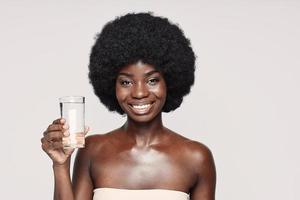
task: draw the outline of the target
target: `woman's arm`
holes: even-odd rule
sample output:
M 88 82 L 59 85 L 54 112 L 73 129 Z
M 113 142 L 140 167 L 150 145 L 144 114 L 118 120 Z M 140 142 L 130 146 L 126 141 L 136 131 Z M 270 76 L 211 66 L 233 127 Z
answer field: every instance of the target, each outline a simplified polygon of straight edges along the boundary
M 196 168 L 197 180 L 194 186 L 191 191 L 191 200 L 214 200 L 215 198 L 216 175 L 216 173 L 214 161 L 213 156 L 209 149 L 207 147 L 200 145 L 198 145 L 198 147 L 194 155 L 194 161 L 192 161 L 196 164 Z
M 54 193 L 54 200 L 91 200 L 93 192 L 93 186 L 89 171 L 89 165 L 90 161 L 88 153 L 86 149 L 79 149 L 75 159 L 74 167 L 73 172 L 73 179 L 71 183 L 70 174 L 70 158 L 65 164 L 59 165 L 53 165 L 54 175 L 55 180 Z
M 53 163 L 54 178 L 55 182 L 54 189 L 54 200 L 74 200 L 73 196 L 72 187 L 70 176 L 70 157 L 74 150 L 72 149 L 63 149 L 63 141 L 62 143 L 63 138 L 69 135 L 68 131 L 68 127 L 65 120 L 60 118 L 53 121 L 53 123 L 49 125 L 45 132 L 44 130 L 43 136 L 41 139 L 41 144 L 42 148 L 48 155 L 51 159 Z
M 74 199 L 73 195 L 72 186 L 70 175 L 70 159 L 64 164 L 53 164 L 54 178 L 55 182 L 54 187 L 54 200 L 72 200 Z
M 74 199 L 77 200 L 90 200 L 92 199 L 93 191 L 94 188 L 92 178 L 90 172 L 91 157 L 93 152 L 93 146 L 90 141 L 91 141 L 90 137 L 86 137 L 86 147 L 78 150 L 75 160 L 74 164 L 73 173 L 73 187 Z
M 53 121 L 44 132 L 41 140 L 41 144 L 42 148 L 48 155 L 51 159 L 53 163 L 54 181 L 55 182 L 54 187 L 54 200 L 59 200 L 90 199 L 91 194 L 86 196 L 89 198 L 83 198 L 81 195 L 78 199 L 76 195 L 78 192 L 72 188 L 72 184 L 70 176 L 70 159 L 71 155 L 74 151 L 74 149 L 63 149 L 63 137 L 67 137 L 69 135 L 68 131 L 68 127 L 65 120 L 60 118 Z M 77 171 L 79 179 L 84 181 L 84 178 L 79 178 L 85 175 L 84 171 L 85 167 L 86 157 L 81 158 L 82 153 L 78 153 L 76 160 L 77 165 L 74 167 Z M 79 185 L 80 181 L 77 181 L 75 185 Z M 86 134 L 89 129 L 87 128 L 84 134 Z M 75 179 L 78 180 L 77 176 L 75 176 Z M 81 150 L 78 151 L 81 152 Z

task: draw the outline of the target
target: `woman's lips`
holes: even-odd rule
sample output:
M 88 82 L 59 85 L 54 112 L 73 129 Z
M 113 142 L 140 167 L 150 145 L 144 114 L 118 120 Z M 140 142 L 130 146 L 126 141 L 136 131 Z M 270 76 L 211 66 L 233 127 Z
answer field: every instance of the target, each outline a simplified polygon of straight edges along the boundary
M 143 115 L 148 113 L 152 107 L 153 103 L 149 103 L 145 104 L 130 104 L 129 103 L 130 107 L 134 113 L 139 115 Z

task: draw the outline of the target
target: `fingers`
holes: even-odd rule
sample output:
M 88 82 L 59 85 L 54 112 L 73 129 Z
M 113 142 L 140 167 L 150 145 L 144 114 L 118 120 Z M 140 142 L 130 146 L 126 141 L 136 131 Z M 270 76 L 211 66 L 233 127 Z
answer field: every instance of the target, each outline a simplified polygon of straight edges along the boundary
M 41 139 L 41 146 L 43 150 L 52 159 L 53 163 L 57 163 L 61 164 L 65 163 L 69 156 L 73 153 L 74 149 L 70 148 L 69 149 L 65 149 L 66 144 L 65 143 L 65 138 L 69 138 L 68 136 L 70 135 L 69 131 L 69 127 L 67 124 L 65 119 L 60 118 L 55 120 L 47 127 L 47 129 L 43 132 L 43 136 Z
M 60 118 L 55 120 L 54 120 L 52 124 L 49 125 L 47 129 L 44 133 L 44 136 L 47 132 L 56 131 L 62 131 L 62 129 L 68 129 L 69 127 L 65 120 L 66 119 Z
M 42 149 L 46 152 L 48 152 L 52 150 L 62 149 L 63 147 L 63 146 L 62 142 L 57 141 L 53 142 L 55 141 L 49 141 L 44 138 L 41 138 L 42 145 Z
M 46 139 L 50 141 L 53 140 L 61 140 L 62 137 L 69 135 L 68 130 L 69 126 L 65 124 L 65 125 L 61 126 L 63 125 L 50 125 L 48 128 L 43 134 Z
M 61 141 L 64 135 L 63 132 L 59 131 L 55 131 L 50 132 L 44 136 L 45 139 L 50 142 L 53 141 Z
M 42 146 L 41 144 L 43 150 L 46 151 L 46 150 L 48 146 L 48 143 L 47 145 L 48 141 L 46 141 L 46 140 L 43 136 L 41 139 Z
M 43 138 L 41 138 L 42 148 L 44 151 L 49 152 L 49 150 L 63 148 L 62 140 L 63 138 L 64 137 L 69 135 L 68 130 L 69 126 L 65 123 L 65 119 L 61 118 L 54 120 L 52 124 L 50 124 L 46 130 L 46 131 L 43 132 Z
M 54 120 L 52 124 L 63 124 L 67 121 L 63 118 L 59 118 L 55 120 Z
M 66 132 L 68 130 L 69 126 L 65 123 L 59 123 L 64 120 L 60 119 L 56 119 L 58 120 L 54 120 L 52 124 L 49 125 L 46 131 L 44 131 L 43 135 L 49 139 L 54 139 L 52 138 L 53 136 L 55 140 L 57 137 L 61 137 L 63 135 L 58 133 Z
M 65 149 L 64 147 L 71 143 L 69 129 L 69 127 L 65 119 L 61 118 L 54 120 L 52 124 L 51 123 L 43 134 L 43 137 L 41 138 L 42 148 L 46 153 L 49 153 L 53 151 L 51 150 L 63 150 L 66 154 L 70 154 L 74 151 L 70 151 L 70 149 Z M 89 132 L 90 129 L 87 125 L 84 130 L 84 132 L 78 133 L 75 135 L 76 140 L 84 140 L 85 135 Z
M 65 130 L 69 128 L 70 127 L 66 124 L 52 124 L 48 126 L 47 131 L 60 131 L 64 129 L 65 129 Z
M 65 154 L 65 155 L 69 156 L 73 153 L 75 149 L 73 148 L 65 148 L 63 149 Z

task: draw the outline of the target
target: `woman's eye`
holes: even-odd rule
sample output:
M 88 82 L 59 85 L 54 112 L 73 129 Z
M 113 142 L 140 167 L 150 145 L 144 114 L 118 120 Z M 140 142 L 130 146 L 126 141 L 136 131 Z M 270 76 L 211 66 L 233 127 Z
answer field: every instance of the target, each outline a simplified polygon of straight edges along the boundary
M 122 86 L 128 86 L 132 83 L 130 81 L 126 80 L 121 80 L 120 83 Z
M 159 80 L 156 78 L 152 78 L 154 79 L 149 79 L 148 82 L 150 85 L 155 85 Z

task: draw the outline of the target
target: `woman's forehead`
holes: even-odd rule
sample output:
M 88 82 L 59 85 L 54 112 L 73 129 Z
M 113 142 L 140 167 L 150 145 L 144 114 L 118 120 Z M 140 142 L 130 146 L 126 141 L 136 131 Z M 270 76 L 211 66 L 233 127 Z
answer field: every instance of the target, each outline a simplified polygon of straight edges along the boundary
M 124 67 L 123 66 L 119 72 L 119 75 L 131 75 L 133 76 L 144 75 L 142 76 L 147 75 L 155 73 L 159 73 L 159 71 L 152 65 L 144 63 L 140 61 L 139 62 L 132 64 L 130 64 Z

